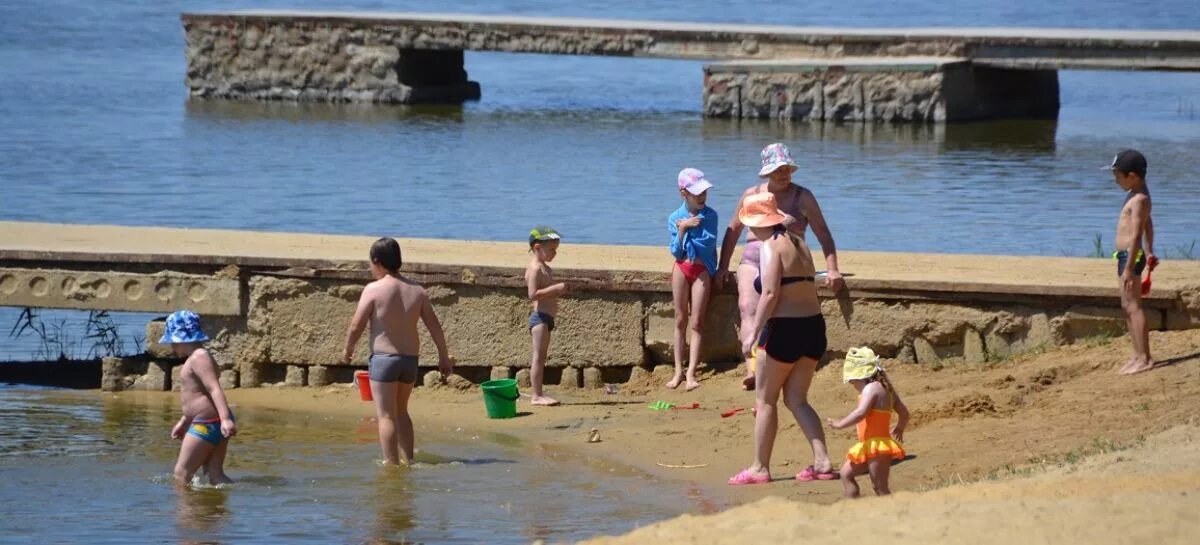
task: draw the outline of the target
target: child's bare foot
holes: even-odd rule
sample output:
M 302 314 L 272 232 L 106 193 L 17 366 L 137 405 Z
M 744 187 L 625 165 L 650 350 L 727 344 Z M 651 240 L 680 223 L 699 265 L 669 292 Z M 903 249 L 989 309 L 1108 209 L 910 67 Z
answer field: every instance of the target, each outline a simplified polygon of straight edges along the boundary
M 561 403 L 557 400 L 544 395 L 540 396 L 533 396 L 531 401 L 531 405 L 540 406 L 555 406 Z
M 1122 369 L 1121 374 L 1126 375 L 1131 375 L 1151 370 L 1154 366 L 1153 360 L 1147 357 L 1148 358 L 1137 358 L 1128 365 Z
M 1127 370 L 1131 368 L 1135 364 L 1137 357 L 1132 357 L 1117 369 L 1118 374 L 1126 374 Z
M 235 482 L 223 473 L 219 475 L 212 475 L 209 480 L 211 485 L 232 484 Z
M 683 380 L 683 375 L 680 373 L 676 373 L 671 380 L 666 383 L 666 388 L 671 389 L 676 389 Z
M 700 387 L 700 382 L 690 377 L 687 381 L 686 391 L 690 392 Z

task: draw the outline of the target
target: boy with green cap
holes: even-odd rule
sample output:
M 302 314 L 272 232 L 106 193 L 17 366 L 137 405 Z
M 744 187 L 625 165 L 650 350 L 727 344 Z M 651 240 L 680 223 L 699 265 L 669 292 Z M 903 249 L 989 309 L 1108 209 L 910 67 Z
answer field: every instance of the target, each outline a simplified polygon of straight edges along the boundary
M 529 240 L 530 250 L 533 255 L 525 273 L 529 299 L 533 302 L 533 309 L 528 324 L 532 339 L 532 356 L 530 373 L 533 392 L 531 405 L 548 406 L 558 405 L 559 401 L 544 395 L 543 386 L 544 373 L 551 333 L 554 329 L 559 297 L 566 293 L 567 287 L 565 283 L 559 282 L 555 283 L 551 268 L 547 264 L 555 258 L 560 241 L 560 235 L 552 228 L 545 226 L 538 226 L 530 231 Z

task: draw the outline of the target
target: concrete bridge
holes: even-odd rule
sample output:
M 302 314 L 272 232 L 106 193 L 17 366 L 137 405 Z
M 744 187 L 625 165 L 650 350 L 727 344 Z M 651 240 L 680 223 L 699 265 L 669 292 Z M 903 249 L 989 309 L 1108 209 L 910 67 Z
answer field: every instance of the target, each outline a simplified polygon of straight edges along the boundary
M 458 102 L 480 98 L 479 84 L 469 80 L 463 64 L 463 50 L 684 59 L 713 61 L 704 68 L 704 112 L 706 116 L 839 121 L 930 122 L 1013 117 L 1053 118 L 1058 114 L 1058 69 L 1200 71 L 1200 31 L 1165 31 L 1003 28 L 831 28 L 445 14 L 265 11 L 183 14 L 188 66 L 186 82 L 192 96 L 213 98 L 385 103 Z
M 89 309 L 167 313 L 185 307 L 201 313 L 228 387 L 283 383 L 298 385 L 349 381 L 355 368 L 364 365 L 365 345 L 358 350 L 359 360 L 346 367 L 340 360 L 344 332 L 363 285 L 370 280 L 365 258 L 373 237 L 211 230 L 0 222 L 0 306 Z M 1001 359 L 1030 350 L 1125 332 L 1112 260 L 1104 259 L 839 252 L 849 289 L 838 296 L 823 292 L 822 310 L 829 325 L 830 358 L 839 357 L 851 345 L 867 344 L 886 357 L 928 365 L 946 359 L 970 363 Z M 656 365 L 671 364 L 674 318 L 663 247 L 573 244 L 556 262 L 556 274 L 573 288 L 562 302 L 549 371 L 550 384 L 594 387 L 600 382 L 621 382 Z M 528 367 L 529 337 L 525 326 L 530 308 L 523 278 L 528 246 L 520 243 L 403 239 L 404 273 L 427 286 L 463 375 L 474 381 L 509 376 Z M 1167 261 L 1156 272 L 1146 315 L 1153 330 L 1200 328 L 1200 261 Z M 153 342 L 161 336 L 161 320 L 147 325 L 148 359 L 106 363 L 105 388 L 170 388 L 173 360 L 168 348 Z M 739 357 L 736 295 L 729 289 L 711 299 L 706 326 L 703 362 L 735 362 Z M 422 362 L 437 362 L 427 335 L 422 345 Z

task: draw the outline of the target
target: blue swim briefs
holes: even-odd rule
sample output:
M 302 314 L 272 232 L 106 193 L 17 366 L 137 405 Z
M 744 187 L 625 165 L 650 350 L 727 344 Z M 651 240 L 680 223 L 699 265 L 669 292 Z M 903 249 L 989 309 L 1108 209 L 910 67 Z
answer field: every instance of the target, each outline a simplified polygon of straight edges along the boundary
M 192 435 L 200 438 L 218 447 L 225 438 L 221 432 L 220 419 L 213 419 L 211 420 L 194 420 L 188 430 L 188 435 Z

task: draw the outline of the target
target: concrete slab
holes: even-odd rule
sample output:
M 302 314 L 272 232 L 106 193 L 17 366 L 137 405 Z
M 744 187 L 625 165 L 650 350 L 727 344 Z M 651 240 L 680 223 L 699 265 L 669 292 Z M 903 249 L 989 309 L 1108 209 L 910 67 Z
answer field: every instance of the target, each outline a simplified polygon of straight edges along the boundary
M 1190 70 L 1200 58 L 1200 31 L 1034 28 L 876 28 L 787 26 L 467 14 L 258 10 L 184 14 L 180 16 L 185 30 L 210 25 L 230 25 L 253 23 L 253 27 L 318 23 L 326 27 L 386 28 L 397 48 L 448 49 L 719 60 L 743 58 L 775 58 L 804 56 L 893 55 L 935 54 L 996 57 L 1007 48 L 1020 48 L 1002 56 L 1030 58 L 1058 58 L 1063 68 L 1085 67 L 1092 58 L 1125 61 L 1124 69 L 1163 70 Z M 1160 62 L 1140 64 L 1136 61 L 1152 58 Z
M 708 64 L 704 66 L 705 73 L 802 73 L 835 71 L 856 72 L 933 72 L 938 71 L 949 65 L 961 64 L 971 62 L 965 57 L 881 57 L 870 57 L 818 58 L 797 58 L 766 60 L 747 60 L 727 61 Z
M 366 257 L 373 237 L 293 233 L 10 222 L 0 221 L 0 264 L 18 266 L 23 262 L 74 264 L 201 264 L 269 268 L 294 267 L 315 277 L 368 279 Z M 1074 297 L 1108 299 L 1116 298 L 1116 279 L 1111 259 L 838 251 L 842 271 L 855 295 L 887 299 L 969 295 L 980 300 L 1009 302 L 1021 297 Z M 528 259 L 528 246 L 521 243 L 398 238 L 405 257 L 404 271 L 455 279 L 455 283 L 493 286 L 524 287 L 523 272 Z M 570 249 L 555 260 L 556 275 L 573 280 L 572 289 L 580 291 L 635 287 L 646 290 L 670 293 L 662 248 L 655 246 L 622 246 L 567 243 Z M 1200 293 L 1200 261 L 1172 260 L 1156 269 L 1149 306 L 1173 307 L 1186 287 Z M 7 295 L 20 289 L 14 278 L 0 277 L 0 305 Z M 1037 283 L 1029 281 L 1030 271 L 1036 271 Z
M 241 287 L 238 279 L 203 276 L 165 272 L 154 274 L 140 274 L 108 271 L 104 272 L 0 267 L 0 306 L 83 309 L 147 312 L 168 312 L 185 308 L 203 314 L 236 315 L 240 313 Z

